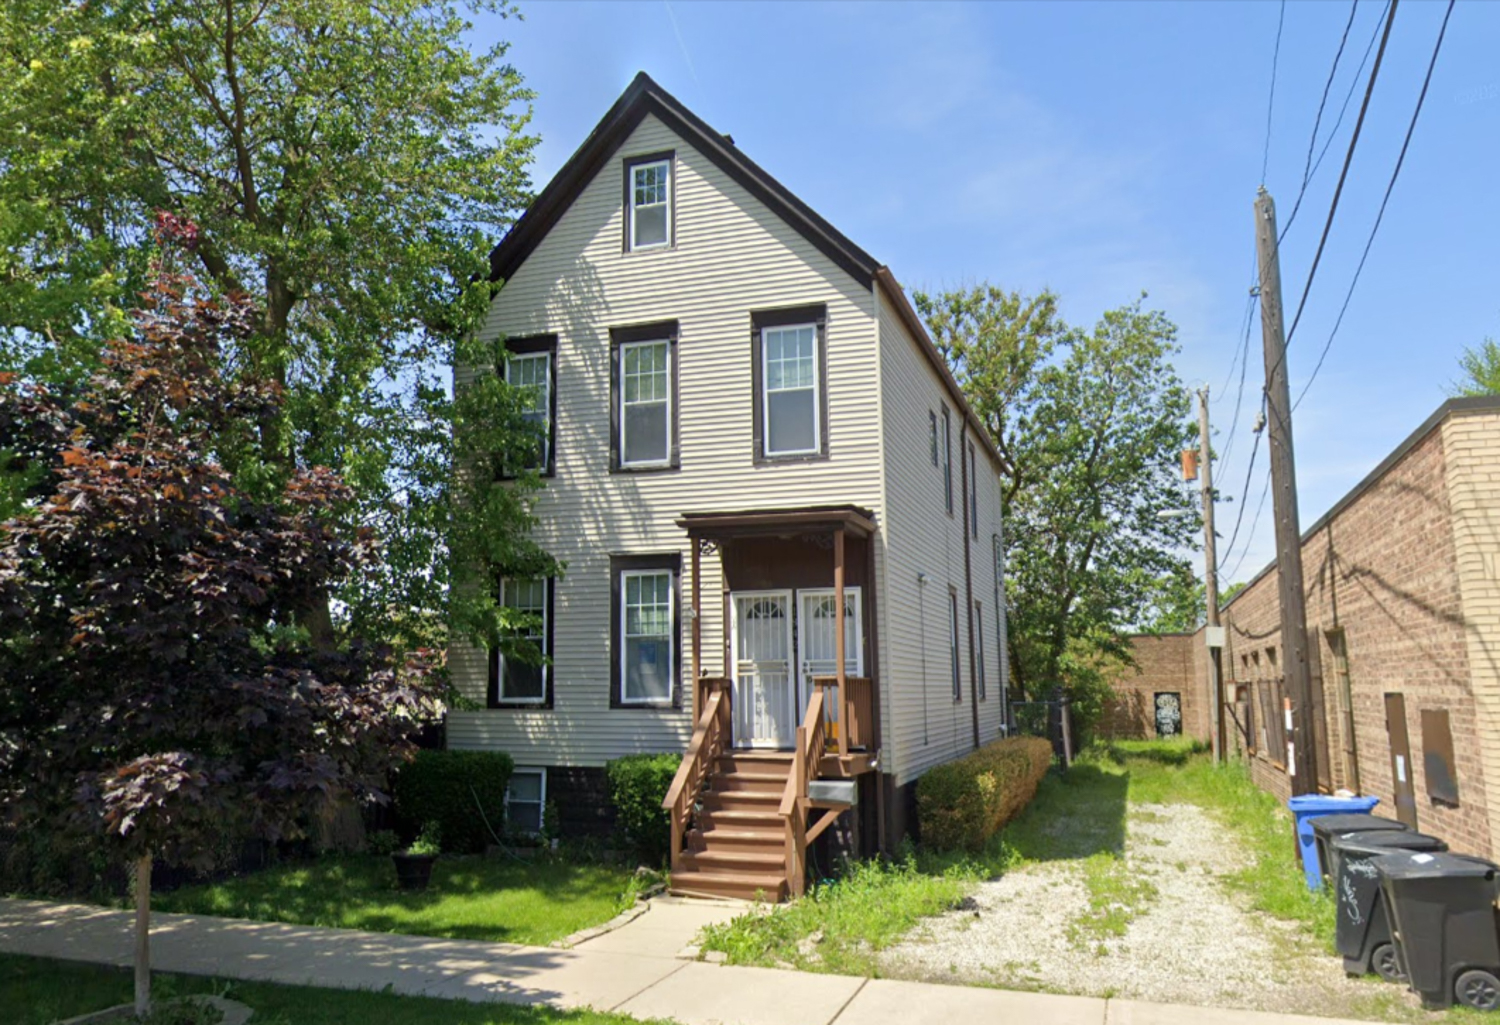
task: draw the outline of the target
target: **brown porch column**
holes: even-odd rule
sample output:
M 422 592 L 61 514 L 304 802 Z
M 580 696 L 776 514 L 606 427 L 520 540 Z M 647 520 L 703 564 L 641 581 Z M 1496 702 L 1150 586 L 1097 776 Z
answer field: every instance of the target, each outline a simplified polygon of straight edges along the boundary
M 845 530 L 840 526 L 834 530 L 834 587 L 835 609 L 835 648 L 838 712 L 838 749 L 841 756 L 847 755 L 849 748 L 849 706 L 846 676 L 845 595 Z
M 701 690 L 701 622 L 701 595 L 700 540 L 695 536 L 690 535 L 691 552 L 690 556 L 691 564 L 691 665 L 693 696 L 693 715 L 695 724 L 701 716 L 705 700 Z

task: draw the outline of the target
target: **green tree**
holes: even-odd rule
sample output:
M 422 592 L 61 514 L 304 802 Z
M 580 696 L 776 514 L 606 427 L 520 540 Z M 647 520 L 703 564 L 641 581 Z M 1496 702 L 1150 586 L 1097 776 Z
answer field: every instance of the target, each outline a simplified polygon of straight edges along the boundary
M 379 529 L 387 558 L 380 570 L 310 597 L 297 619 L 326 648 L 335 636 L 329 607 L 342 610 L 360 633 L 417 636 L 447 618 L 454 514 L 452 430 L 473 426 L 479 402 L 489 402 L 484 433 L 502 449 L 530 442 L 524 422 L 499 385 L 466 399 L 448 394 L 445 368 L 459 359 L 491 296 L 485 253 L 525 203 L 534 137 L 526 133 L 530 97 L 502 44 L 477 54 L 463 40 L 473 11 L 505 17 L 510 8 L 490 0 L 100 0 L 12 0 L 0 8 L 0 317 L 0 365 L 57 388 L 77 387 L 97 367 L 104 339 L 119 336 L 150 271 L 152 217 L 163 209 L 198 225 L 194 256 L 202 282 L 219 295 L 248 294 L 259 311 L 253 333 L 236 343 L 228 372 L 278 386 L 285 398 L 254 424 L 254 443 L 230 454 L 225 465 L 252 494 L 272 492 L 299 467 L 332 466 L 350 486 L 361 522 Z M 534 474 L 494 495 L 475 493 L 489 537 L 477 563 L 500 551 L 533 568 L 546 560 L 525 539 Z M 15 502 L 14 480 L 0 499 Z
M 1487 338 L 1478 347 L 1465 350 L 1459 361 L 1463 376 L 1450 391 L 1454 396 L 1471 396 L 1500 395 L 1500 347 L 1493 338 Z
M 935 296 L 916 294 L 915 302 L 975 410 L 984 421 L 1005 461 L 1003 493 L 1012 679 L 1023 692 L 1035 697 L 1060 684 L 1081 690 L 1095 674 L 1080 671 L 1102 656 L 1123 656 L 1122 632 L 1141 623 L 1172 583 L 1192 576 L 1186 554 L 1196 544 L 1193 520 L 1156 514 L 1190 504 L 1191 496 L 1179 477 L 1179 451 L 1195 437 L 1188 394 L 1171 367 L 1177 329 L 1161 312 L 1144 310 L 1141 301 L 1105 313 L 1090 332 L 1063 323 L 1051 292 L 1031 297 L 985 285 Z

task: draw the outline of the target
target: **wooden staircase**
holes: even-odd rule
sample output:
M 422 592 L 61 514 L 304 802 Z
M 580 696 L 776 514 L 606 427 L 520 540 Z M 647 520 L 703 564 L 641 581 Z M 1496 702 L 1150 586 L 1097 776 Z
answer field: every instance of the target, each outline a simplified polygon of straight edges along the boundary
M 787 866 L 786 821 L 779 809 L 793 766 L 793 753 L 736 752 L 717 755 L 700 796 L 694 824 L 686 831 L 685 846 L 672 873 L 672 891 L 679 894 L 764 900 L 778 903 L 788 896 L 790 884 Z

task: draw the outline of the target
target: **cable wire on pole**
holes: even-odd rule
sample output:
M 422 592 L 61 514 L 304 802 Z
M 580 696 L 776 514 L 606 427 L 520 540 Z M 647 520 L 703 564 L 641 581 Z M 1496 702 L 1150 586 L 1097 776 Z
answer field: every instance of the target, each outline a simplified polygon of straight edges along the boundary
M 1273 59 L 1267 110 L 1265 139 L 1263 151 L 1263 161 L 1260 181 L 1264 183 L 1267 175 L 1274 106 L 1274 98 L 1279 58 L 1279 51 L 1284 23 L 1286 0 L 1281 0 L 1279 11 L 1276 37 L 1273 52 Z
M 1392 0 L 1388 12 L 1384 29 L 1366 90 L 1327 217 L 1296 312 L 1286 335 L 1286 346 L 1289 348 L 1303 312 L 1320 263 L 1362 130 L 1390 36 L 1399 0 Z
M 1401 170 L 1421 112 L 1444 39 L 1448 22 L 1455 5 L 1455 0 L 1449 0 L 1419 96 L 1396 163 L 1385 191 L 1373 225 L 1334 325 L 1311 374 L 1292 406 L 1294 412 L 1318 376 L 1348 309 L 1362 271 L 1370 252 Z
M 1322 118 L 1357 11 L 1359 0 L 1353 0 L 1347 21 L 1337 48 L 1329 74 L 1319 102 L 1309 143 L 1301 184 L 1291 212 L 1281 230 L 1279 241 L 1284 239 L 1298 213 L 1312 176 L 1312 162 Z
M 1266 475 L 1266 481 L 1247 535 L 1246 545 L 1242 550 L 1240 556 L 1232 570 L 1220 574 L 1221 580 L 1231 577 L 1238 572 L 1250 550 L 1250 546 L 1270 489 L 1271 475 L 1268 468 Z
M 1229 541 L 1225 548 L 1225 554 L 1220 564 L 1220 568 L 1226 563 L 1230 557 L 1242 525 L 1246 506 L 1244 499 L 1248 492 L 1253 475 L 1255 463 L 1263 430 L 1256 430 L 1255 440 L 1247 468 L 1245 482 L 1240 491 L 1236 521 Z

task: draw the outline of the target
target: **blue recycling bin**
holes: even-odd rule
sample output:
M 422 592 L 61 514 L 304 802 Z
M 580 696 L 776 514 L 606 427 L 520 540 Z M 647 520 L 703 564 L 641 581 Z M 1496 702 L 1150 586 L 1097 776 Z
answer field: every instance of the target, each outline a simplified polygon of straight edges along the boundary
M 1338 797 L 1313 794 L 1289 798 L 1288 806 L 1294 816 L 1297 845 L 1309 891 L 1316 891 L 1322 885 L 1323 873 L 1311 823 L 1314 818 L 1324 815 L 1350 813 L 1369 813 L 1379 802 L 1378 797 Z

